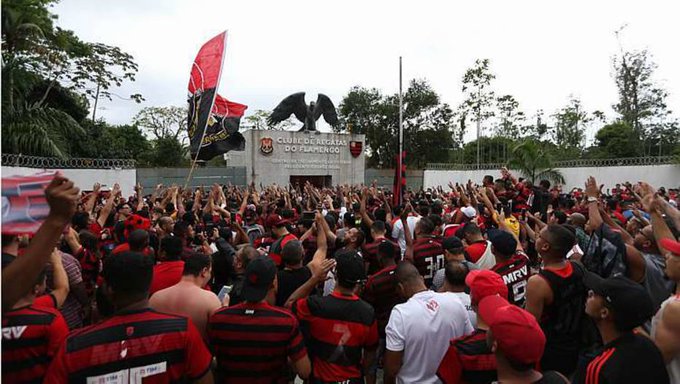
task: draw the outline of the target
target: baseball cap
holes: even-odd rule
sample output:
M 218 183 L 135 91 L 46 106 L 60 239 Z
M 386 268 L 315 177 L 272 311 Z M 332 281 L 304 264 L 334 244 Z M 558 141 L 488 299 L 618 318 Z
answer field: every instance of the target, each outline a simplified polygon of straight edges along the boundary
M 460 249 L 464 247 L 461 241 L 458 237 L 454 236 L 450 236 L 443 239 L 442 244 L 443 249 L 446 250 Z
M 471 270 L 468 274 L 465 280 L 466 285 L 470 288 L 470 295 L 472 304 L 477 304 L 484 298 L 488 296 L 497 295 L 504 297 L 508 297 L 508 289 L 501 276 L 497 273 L 490 270 Z
M 513 235 L 508 232 L 503 230 L 493 229 L 489 229 L 487 232 L 489 240 L 497 251 L 504 255 L 510 255 L 514 254 L 517 248 L 517 241 Z
M 337 280 L 352 285 L 359 283 L 367 278 L 363 260 L 361 256 L 356 251 L 350 250 L 338 252 L 335 256 L 336 263 Z
M 248 263 L 245 272 L 245 277 L 243 285 L 242 296 L 246 302 L 258 302 L 264 299 L 276 276 L 277 270 L 275 263 L 269 256 L 259 256 Z
M 663 238 L 665 239 L 661 239 L 660 244 L 661 242 L 662 247 L 666 249 L 676 256 L 680 258 L 680 242 L 667 238 Z
M 654 313 L 654 308 L 650 297 L 646 290 L 639 284 L 629 279 L 622 275 L 618 275 L 605 279 L 596 274 L 587 271 L 584 278 L 584 282 L 587 288 L 591 289 L 596 294 L 602 296 L 613 311 L 616 325 L 624 330 L 630 330 L 646 322 Z
M 461 207 L 461 211 L 466 217 L 470 218 L 474 218 L 476 215 L 476 211 L 473 207 L 467 206 L 462 208 Z
M 277 214 L 272 214 L 267 217 L 266 222 L 266 226 L 269 227 L 280 227 L 285 225 L 289 223 L 290 222 Z
M 510 303 L 503 297 L 494 295 L 486 297 L 480 301 L 478 315 L 487 323 L 499 350 L 510 361 L 527 365 L 537 363 L 542 358 L 546 342 L 545 336 L 534 316 L 530 313 Z

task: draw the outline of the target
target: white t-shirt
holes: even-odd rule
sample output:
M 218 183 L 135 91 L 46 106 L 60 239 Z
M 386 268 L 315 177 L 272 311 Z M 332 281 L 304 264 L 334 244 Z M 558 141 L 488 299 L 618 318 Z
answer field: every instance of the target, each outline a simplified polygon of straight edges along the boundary
M 402 256 L 405 254 L 406 248 L 406 240 L 402 221 L 399 219 L 394 222 L 392 233 L 392 239 L 396 239 L 400 247 Z M 415 227 L 420 218 L 416 216 L 408 216 L 407 221 L 408 225 L 412 238 L 414 237 Z
M 477 314 L 472 310 L 471 301 L 470 295 L 464 292 L 452 292 L 453 295 L 456 295 L 464 306 L 468 314 L 472 327 L 476 329 L 477 319 Z
M 472 333 L 473 329 L 467 311 L 458 296 L 452 293 L 439 293 L 427 290 L 416 294 L 405 303 L 397 305 L 392 310 L 386 330 L 386 349 L 392 351 L 403 351 L 402 365 L 397 376 L 397 383 L 409 384 L 414 383 L 441 383 L 436 374 L 439 365 L 448 348 L 450 339 L 459 337 Z

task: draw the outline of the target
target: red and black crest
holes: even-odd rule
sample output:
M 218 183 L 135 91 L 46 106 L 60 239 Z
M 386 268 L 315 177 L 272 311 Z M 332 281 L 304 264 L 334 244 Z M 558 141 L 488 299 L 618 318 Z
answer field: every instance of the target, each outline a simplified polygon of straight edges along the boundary
M 356 158 L 357 157 L 362 153 L 363 147 L 363 143 L 359 141 L 350 141 L 349 145 L 352 156 Z
M 267 155 L 271 154 L 273 151 L 273 139 L 269 137 L 262 137 L 260 141 L 260 150 L 262 154 Z

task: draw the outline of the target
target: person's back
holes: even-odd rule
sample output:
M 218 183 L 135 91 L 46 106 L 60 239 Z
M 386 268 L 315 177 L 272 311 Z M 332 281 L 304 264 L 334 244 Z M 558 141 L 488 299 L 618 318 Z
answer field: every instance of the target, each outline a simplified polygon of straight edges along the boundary
M 298 374 L 305 379 L 308 375 L 311 368 L 297 320 L 289 310 L 272 306 L 269 302 L 273 301 L 276 289 L 276 267 L 273 261 L 266 256 L 261 256 L 250 262 L 246 269 L 246 277 L 243 291 L 244 303 L 220 309 L 210 317 L 208 328 L 208 338 L 216 357 L 217 363 L 216 373 L 218 382 L 255 384 L 288 383 L 289 379 L 288 359 L 293 363 Z
M 526 299 L 526 288 L 527 282 L 531 274 L 529 267 L 529 259 L 527 255 L 522 252 L 517 252 L 507 260 L 495 264 L 491 270 L 501 275 L 508 288 L 508 301 L 512 304 L 516 305 L 520 307 L 524 307 Z
M 208 319 L 221 305 L 219 298 L 211 291 L 202 288 L 211 279 L 211 266 L 209 257 L 201 254 L 197 254 L 186 260 L 182 280 L 175 285 L 159 291 L 152 295 L 148 304 L 157 311 L 184 315 L 192 319 L 194 324 L 205 339 L 206 335 L 206 326 Z
M 278 272 L 277 280 L 278 282 L 278 288 L 276 296 L 276 306 L 283 306 L 291 294 L 311 278 L 311 272 L 309 268 L 302 265 L 302 260 L 304 253 L 302 243 L 298 240 L 291 240 L 282 248 L 282 261 L 285 267 Z
M 388 350 L 404 350 L 403 364 L 398 374 L 398 383 L 437 383 L 436 373 L 438 366 L 448 347 L 446 340 L 463 336 L 472 332 L 473 330 L 467 311 L 455 294 L 451 293 L 437 293 L 427 289 L 412 296 L 406 303 L 395 306 L 393 310 L 386 330 Z M 399 334 L 404 337 L 394 337 Z
M 582 281 L 583 277 L 582 267 L 567 260 L 564 268 L 558 269 L 552 269 L 544 268 L 539 271 L 539 275 L 546 280 L 552 291 L 553 297 L 552 303 L 545 306 L 540 324 L 546 338 L 546 349 L 541 363 L 564 373 L 574 369 L 578 353 L 583 320 L 583 309 L 585 301 L 586 289 Z
M 148 307 L 147 297 L 153 271 L 153 262 L 147 257 L 137 253 L 129 252 L 107 259 L 103 272 L 106 296 L 119 311 L 101 323 L 72 332 L 62 345 L 45 377 L 45 383 L 114 382 L 127 382 L 133 379 L 148 382 L 170 382 L 182 380 L 205 380 L 212 383 L 212 375 L 209 369 L 212 359 L 198 331 L 189 318 L 183 316 L 160 313 Z

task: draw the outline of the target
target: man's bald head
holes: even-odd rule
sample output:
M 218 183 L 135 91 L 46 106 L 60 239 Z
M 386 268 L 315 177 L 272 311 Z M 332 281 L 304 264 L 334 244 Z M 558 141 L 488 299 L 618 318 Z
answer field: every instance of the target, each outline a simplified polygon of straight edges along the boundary
M 568 223 L 574 226 L 582 228 L 584 227 L 587 221 L 586 217 L 583 214 L 579 213 L 573 213 L 569 216 L 568 221 Z
M 416 267 L 410 262 L 405 261 L 400 263 L 397 267 L 395 271 L 396 276 L 399 283 L 405 286 L 412 286 L 422 282 L 422 278 Z

